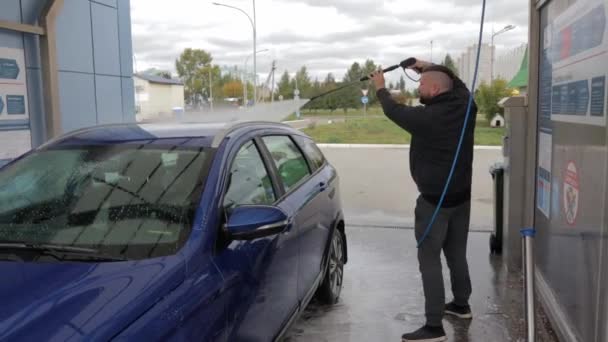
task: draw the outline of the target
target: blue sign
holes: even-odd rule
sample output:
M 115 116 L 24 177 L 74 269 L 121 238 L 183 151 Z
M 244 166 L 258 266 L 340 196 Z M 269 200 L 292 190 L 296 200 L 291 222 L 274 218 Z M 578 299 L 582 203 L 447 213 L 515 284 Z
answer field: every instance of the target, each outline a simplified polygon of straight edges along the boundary
M 361 101 L 363 104 L 367 104 L 369 102 L 369 98 L 367 96 L 363 96 L 361 97 Z
M 13 59 L 0 58 L 0 78 L 7 79 L 17 79 L 20 70 L 19 69 L 17 61 Z
M 591 102 L 590 106 L 591 110 L 591 116 L 604 116 L 605 91 L 605 76 L 600 76 L 602 77 L 597 77 L 592 79 L 591 84 Z
M 25 98 L 24 96 L 8 95 L 6 96 L 7 108 L 7 114 L 12 115 L 22 115 L 26 114 Z
M 2 114 L 4 108 L 4 104 L 1 95 L 0 97 L 0 114 Z

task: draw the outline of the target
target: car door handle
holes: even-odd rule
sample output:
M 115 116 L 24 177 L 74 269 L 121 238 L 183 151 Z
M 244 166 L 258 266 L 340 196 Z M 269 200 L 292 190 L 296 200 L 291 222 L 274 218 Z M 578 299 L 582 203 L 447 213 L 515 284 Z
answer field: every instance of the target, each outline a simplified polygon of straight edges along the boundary
M 320 191 L 322 192 L 326 190 L 327 188 L 327 184 L 324 182 L 320 182 L 319 185 Z

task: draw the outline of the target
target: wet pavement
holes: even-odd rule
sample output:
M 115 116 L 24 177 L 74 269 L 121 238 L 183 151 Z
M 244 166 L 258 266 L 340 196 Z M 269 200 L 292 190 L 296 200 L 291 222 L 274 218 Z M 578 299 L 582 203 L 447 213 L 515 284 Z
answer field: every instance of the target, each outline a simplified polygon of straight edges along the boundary
M 424 304 L 413 229 L 399 229 L 347 227 L 349 261 L 345 268 L 345 278 L 339 303 L 333 306 L 323 306 L 313 301 L 290 330 L 284 342 L 361 341 L 399 341 L 402 334 L 418 328 L 424 323 Z M 469 321 L 449 318 L 444 318 L 444 325 L 449 341 L 463 342 L 468 341 L 492 342 L 511 341 L 525 341 L 525 327 L 523 319 L 523 292 L 519 275 L 508 274 L 499 257 L 489 255 L 488 241 L 489 232 L 472 232 L 469 237 L 468 257 L 473 287 L 471 303 L 474 319 Z M 542 317 L 538 327 L 537 341 L 557 341 Z M 444 275 L 447 301 L 451 300 L 448 271 L 444 261 Z

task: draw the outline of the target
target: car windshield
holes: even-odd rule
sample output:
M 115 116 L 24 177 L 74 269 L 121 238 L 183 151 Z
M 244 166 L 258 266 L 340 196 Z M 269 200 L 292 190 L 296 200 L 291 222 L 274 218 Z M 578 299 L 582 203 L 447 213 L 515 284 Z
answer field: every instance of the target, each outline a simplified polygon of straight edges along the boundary
M 201 194 L 209 149 L 172 146 L 119 144 L 100 146 L 77 146 L 37 151 L 0 170 L 0 242 L 5 245 L 15 243 L 90 248 L 104 255 L 129 259 L 142 259 L 169 255 L 176 253 L 188 236 L 192 226 L 195 209 Z

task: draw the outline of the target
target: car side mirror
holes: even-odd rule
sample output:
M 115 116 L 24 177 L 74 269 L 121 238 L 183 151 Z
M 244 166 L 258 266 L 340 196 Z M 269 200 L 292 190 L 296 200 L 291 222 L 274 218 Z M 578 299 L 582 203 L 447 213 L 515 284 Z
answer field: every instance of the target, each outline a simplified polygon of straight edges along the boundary
M 225 228 L 229 238 L 233 240 L 250 240 L 275 235 L 284 231 L 288 224 L 288 216 L 279 208 L 274 206 L 252 205 L 246 205 L 234 208 L 231 212 Z

